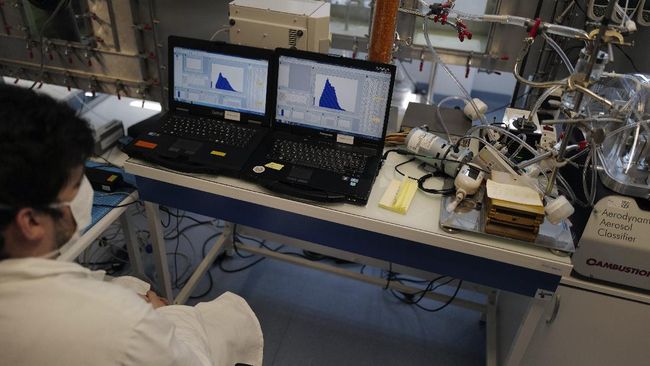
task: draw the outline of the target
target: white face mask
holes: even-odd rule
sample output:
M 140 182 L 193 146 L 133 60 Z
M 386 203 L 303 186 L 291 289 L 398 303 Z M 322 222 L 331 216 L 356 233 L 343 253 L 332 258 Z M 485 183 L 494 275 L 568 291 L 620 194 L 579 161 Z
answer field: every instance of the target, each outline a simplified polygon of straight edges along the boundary
M 51 205 L 52 208 L 59 208 L 62 206 L 69 206 L 73 217 L 76 223 L 75 233 L 71 237 L 64 245 L 77 241 L 84 229 L 91 223 L 92 219 L 93 196 L 94 192 L 90 183 L 84 174 L 81 182 L 79 190 L 73 199 L 68 202 L 61 202 Z

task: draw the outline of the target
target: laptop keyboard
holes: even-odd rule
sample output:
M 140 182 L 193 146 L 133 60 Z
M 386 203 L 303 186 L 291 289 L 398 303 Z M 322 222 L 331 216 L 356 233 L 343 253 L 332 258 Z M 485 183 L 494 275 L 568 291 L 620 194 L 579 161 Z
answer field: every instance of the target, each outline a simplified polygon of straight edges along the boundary
M 256 130 L 249 127 L 239 126 L 232 123 L 216 120 L 198 117 L 191 117 L 171 116 L 162 124 L 162 132 L 179 137 L 190 138 L 218 143 L 241 148 L 246 146 L 254 135 Z
M 309 167 L 318 168 L 338 173 L 360 176 L 365 170 L 366 159 L 365 155 L 353 152 L 340 150 L 325 146 L 302 142 L 279 139 L 275 140 L 272 148 L 266 158 L 272 160 L 276 160 Z

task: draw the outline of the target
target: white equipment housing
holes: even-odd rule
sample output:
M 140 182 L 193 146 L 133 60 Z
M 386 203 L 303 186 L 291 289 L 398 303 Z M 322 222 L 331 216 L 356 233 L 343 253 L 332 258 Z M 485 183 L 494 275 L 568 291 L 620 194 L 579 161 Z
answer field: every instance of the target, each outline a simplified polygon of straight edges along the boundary
M 640 209 L 634 198 L 616 195 L 603 197 L 594 207 L 573 258 L 574 270 L 584 276 L 650 291 L 650 268 L 648 260 L 650 256 L 650 242 L 648 238 L 650 234 L 650 212 Z
M 330 4 L 322 1 L 303 1 L 291 0 L 279 1 L 253 0 L 236 0 L 229 3 L 230 25 L 230 43 L 272 49 L 277 47 L 290 48 L 325 53 L 329 52 L 330 40 L 329 24 L 330 16 Z

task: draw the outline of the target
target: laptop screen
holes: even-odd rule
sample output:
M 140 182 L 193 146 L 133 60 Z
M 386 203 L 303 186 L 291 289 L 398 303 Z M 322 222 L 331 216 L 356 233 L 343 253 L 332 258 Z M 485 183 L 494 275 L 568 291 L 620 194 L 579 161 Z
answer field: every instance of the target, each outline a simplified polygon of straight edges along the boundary
M 323 131 L 332 132 L 378 140 L 382 138 L 388 103 L 390 103 L 391 72 L 387 70 L 367 70 L 281 55 L 279 59 L 277 103 L 275 120 L 279 123 L 297 125 Z
M 269 65 L 267 60 L 245 58 L 178 47 L 174 47 L 173 51 L 174 59 L 174 84 L 173 97 L 174 101 L 239 112 L 264 115 L 266 110 L 267 82 Z

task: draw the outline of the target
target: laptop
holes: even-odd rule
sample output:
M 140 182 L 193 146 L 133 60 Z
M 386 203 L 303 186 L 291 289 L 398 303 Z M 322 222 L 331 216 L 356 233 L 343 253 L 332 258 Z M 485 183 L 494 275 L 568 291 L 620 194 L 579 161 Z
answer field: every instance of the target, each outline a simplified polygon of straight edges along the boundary
M 346 201 L 362 205 L 366 204 L 374 181 L 380 169 L 395 74 L 395 66 L 297 50 L 277 49 L 277 88 L 274 119 L 271 128 L 272 132 L 256 152 L 242 175 L 273 191 L 304 199 L 329 202 Z
M 160 122 L 154 129 L 144 131 L 126 147 L 127 154 L 176 170 L 186 172 L 221 174 L 237 176 L 253 152 L 268 132 L 272 108 L 267 99 L 268 92 L 274 92 L 274 78 L 271 73 L 274 56 L 273 51 L 224 43 L 170 36 L 168 41 L 169 59 L 168 95 L 169 111 L 161 117 Z

